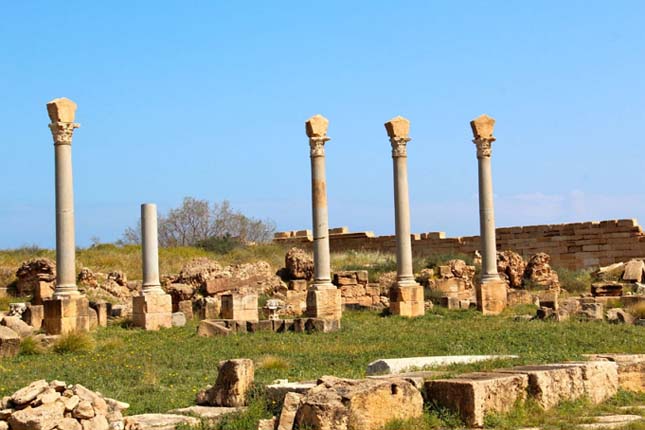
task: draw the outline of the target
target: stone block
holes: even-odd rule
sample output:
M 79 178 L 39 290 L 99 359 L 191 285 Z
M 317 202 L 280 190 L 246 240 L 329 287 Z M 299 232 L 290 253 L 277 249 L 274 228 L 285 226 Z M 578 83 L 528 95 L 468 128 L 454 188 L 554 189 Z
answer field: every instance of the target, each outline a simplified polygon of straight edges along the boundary
M 369 363 L 366 371 L 366 375 L 398 374 L 405 373 L 413 369 L 433 368 L 453 365 L 458 364 L 468 364 L 491 360 L 513 359 L 519 357 L 515 355 L 453 355 L 451 356 L 440 356 L 418 357 L 400 358 L 380 359 Z
M 22 318 L 26 323 L 34 328 L 34 330 L 39 330 L 42 328 L 44 317 L 44 305 L 36 305 L 30 304 L 27 308 L 23 314 Z
M 318 332 L 327 333 L 336 331 L 340 330 L 341 326 L 341 320 L 339 319 L 335 320 L 318 318 L 308 318 L 305 322 L 304 330 L 307 332 Z
M 191 300 L 184 300 L 178 302 L 177 307 L 178 311 L 183 313 L 187 321 L 188 320 L 192 320 L 194 317 L 193 309 L 193 305 Z
M 52 300 L 55 288 L 55 287 L 53 282 L 39 280 L 36 284 L 33 289 L 33 297 L 31 302 L 32 304 L 41 305 L 47 300 Z
M 7 327 L 3 326 L 0 326 L 0 358 L 7 357 L 11 357 L 15 356 L 19 353 L 21 340 L 19 335 L 15 332 Z
M 196 428 L 200 425 L 200 419 L 193 417 L 184 415 L 172 414 L 146 414 L 127 416 L 124 421 L 126 429 L 155 430 L 168 430 L 175 429 L 181 425 Z
M 581 309 L 577 315 L 582 318 L 588 320 L 604 320 L 604 307 L 602 303 L 598 303 L 594 302 L 593 303 L 585 302 L 581 302 Z
M 595 354 L 586 356 L 593 361 L 608 361 L 616 363 L 618 375 L 618 382 L 621 389 L 629 391 L 640 392 L 645 392 L 645 354 Z
M 183 312 L 175 312 L 171 314 L 171 323 L 172 327 L 182 327 L 186 325 L 186 318 Z
M 161 328 L 168 328 L 172 327 L 172 297 L 168 294 L 151 294 L 133 297 L 133 323 L 136 327 L 140 327 L 146 330 L 157 330 Z
M 208 320 L 202 320 L 199 325 L 197 329 L 197 336 L 207 337 L 228 336 L 234 332 L 224 324 L 216 321 Z
M 535 294 L 539 300 L 540 306 L 543 307 L 547 307 L 552 309 L 557 310 L 559 305 L 559 290 L 553 289 L 543 290 L 535 292 Z
M 221 317 L 224 319 L 229 319 L 243 321 L 259 321 L 258 306 L 258 298 L 257 294 L 249 294 L 245 295 L 235 294 L 228 294 L 221 297 Z
M 43 326 L 45 331 L 48 335 L 65 334 L 76 331 L 89 331 L 90 324 L 89 307 L 89 300 L 84 296 L 78 297 L 68 297 L 57 299 L 53 299 L 44 301 L 44 315 Z
M 282 333 L 290 331 L 294 331 L 294 320 L 290 319 L 286 319 L 282 320 L 274 320 L 273 323 L 273 331 L 280 333 Z
M 481 373 L 470 373 L 457 376 L 452 379 L 442 379 L 425 382 L 425 395 L 426 401 L 432 402 L 458 414 L 467 426 L 474 427 L 483 427 L 486 414 L 493 413 L 506 413 L 518 402 L 522 402 L 526 399 L 528 383 L 528 376 L 523 374 Z
M 532 294 L 526 290 L 513 289 L 507 290 L 507 306 L 530 305 L 534 303 L 534 299 Z
M 405 317 L 415 317 L 424 315 L 425 311 L 424 294 L 422 286 L 418 284 L 414 285 L 395 285 L 391 287 L 389 293 L 390 307 L 390 311 L 393 315 L 397 315 Z
M 198 311 L 199 319 L 205 320 L 212 319 L 219 319 L 221 316 L 221 297 L 216 296 L 214 297 L 206 297 L 201 303 Z
M 306 315 L 311 318 L 317 318 L 333 320 L 340 320 L 342 316 L 342 304 L 341 291 L 333 286 L 325 289 L 318 289 L 312 288 L 307 292 L 306 305 Z
M 234 359 L 220 362 L 217 379 L 214 386 L 207 391 L 208 404 L 216 406 L 237 407 L 246 406 L 247 395 L 254 381 L 254 364 L 252 360 L 248 359 Z
M 283 399 L 283 406 L 280 415 L 278 423 L 277 430 L 293 430 L 295 422 L 296 414 L 302 402 L 304 395 L 305 394 L 301 394 L 293 392 L 287 392 Z
M 315 382 L 290 382 L 286 379 L 273 381 L 275 382 L 266 386 L 265 391 L 267 400 L 272 403 L 279 404 L 283 402 L 285 397 L 288 393 L 306 394 L 309 390 L 317 385 Z
M 477 308 L 485 315 L 498 315 L 506 308 L 507 302 L 507 286 L 505 281 L 500 280 L 498 281 L 490 281 L 478 284 L 476 288 L 477 300 Z
M 97 322 L 98 326 L 103 327 L 107 327 L 107 323 L 108 317 L 111 313 L 111 304 L 107 302 L 89 302 L 90 308 L 95 309 L 97 316 Z
M 454 297 L 444 296 L 439 298 L 439 305 L 447 308 L 450 310 L 456 310 L 461 308 L 460 303 L 460 301 L 458 297 Z
M 645 271 L 645 264 L 642 260 L 638 260 L 634 259 L 626 263 L 623 278 L 624 281 L 633 282 L 639 282 L 639 283 L 643 281 L 643 275 Z

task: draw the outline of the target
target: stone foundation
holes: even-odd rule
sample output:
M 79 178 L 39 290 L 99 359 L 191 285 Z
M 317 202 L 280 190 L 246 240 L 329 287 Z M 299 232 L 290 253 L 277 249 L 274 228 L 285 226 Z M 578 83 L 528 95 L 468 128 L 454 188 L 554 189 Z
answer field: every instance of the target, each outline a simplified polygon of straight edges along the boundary
M 393 315 L 397 315 L 407 317 L 423 316 L 425 311 L 424 304 L 424 296 L 423 287 L 418 284 L 414 285 L 407 285 L 403 286 L 395 285 L 390 288 L 390 311 Z
M 89 300 L 84 296 L 77 297 L 46 300 L 44 302 L 44 313 L 43 328 L 48 335 L 52 335 L 65 334 L 76 331 L 90 331 Z
M 476 285 L 477 301 L 477 308 L 485 315 L 498 315 L 506 308 L 507 302 L 507 286 L 506 282 L 502 280 L 490 281 Z
M 172 299 L 170 295 L 166 294 L 151 294 L 149 295 L 133 297 L 133 324 L 146 330 L 157 330 L 161 328 L 170 328 L 172 325 Z

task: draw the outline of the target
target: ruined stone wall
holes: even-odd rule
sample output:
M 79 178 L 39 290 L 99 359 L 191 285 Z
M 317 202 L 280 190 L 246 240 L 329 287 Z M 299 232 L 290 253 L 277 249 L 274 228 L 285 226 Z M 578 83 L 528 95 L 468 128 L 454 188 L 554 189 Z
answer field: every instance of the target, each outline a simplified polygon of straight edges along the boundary
M 498 228 L 496 232 L 498 250 L 510 249 L 527 258 L 538 252 L 545 252 L 551 255 L 553 266 L 566 268 L 574 270 L 607 265 L 633 258 L 645 258 L 645 235 L 635 219 L 609 220 L 608 221 Z M 415 256 L 429 256 L 433 254 L 445 254 L 456 253 L 471 254 L 479 248 L 479 236 L 447 238 L 443 232 L 412 234 L 412 245 Z M 362 250 L 395 253 L 395 236 L 376 236 L 370 232 L 351 233 L 344 227 L 330 230 L 330 244 L 332 252 L 351 250 Z M 307 248 L 311 246 L 313 240 L 310 230 L 276 233 L 275 242 Z

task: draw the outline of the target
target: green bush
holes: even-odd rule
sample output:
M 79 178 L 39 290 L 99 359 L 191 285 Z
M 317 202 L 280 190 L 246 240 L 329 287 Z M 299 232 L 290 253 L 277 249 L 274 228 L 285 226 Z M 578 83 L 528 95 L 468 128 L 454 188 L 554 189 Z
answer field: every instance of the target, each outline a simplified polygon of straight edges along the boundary
M 564 268 L 557 268 L 555 270 L 558 275 L 560 282 L 562 288 L 568 292 L 574 294 L 579 294 L 589 292 L 591 287 L 592 280 L 591 271 L 586 269 L 574 271 Z
M 75 353 L 79 354 L 92 352 L 95 347 L 95 342 L 91 335 L 84 332 L 72 332 L 61 336 L 54 344 L 53 347 L 54 352 L 59 353 Z
M 211 237 L 207 239 L 197 242 L 196 246 L 207 251 L 216 253 L 217 254 L 227 254 L 237 248 L 242 246 L 242 243 L 237 239 L 230 236 L 224 236 L 220 237 Z

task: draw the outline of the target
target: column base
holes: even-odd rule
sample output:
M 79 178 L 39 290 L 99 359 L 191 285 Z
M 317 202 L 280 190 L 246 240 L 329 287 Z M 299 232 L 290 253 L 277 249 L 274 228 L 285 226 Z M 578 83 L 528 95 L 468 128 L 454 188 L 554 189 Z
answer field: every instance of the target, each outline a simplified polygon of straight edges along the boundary
M 86 332 L 90 330 L 89 302 L 86 296 L 81 295 L 79 296 L 64 296 L 57 298 L 43 301 L 44 313 L 43 328 L 48 335 L 56 335 L 65 334 L 77 331 Z
M 491 280 L 489 281 L 483 281 L 476 286 L 477 304 L 477 309 L 482 312 L 483 315 L 498 315 L 507 307 L 507 285 L 505 281 L 499 280 Z
M 314 285 L 307 291 L 306 304 L 306 316 L 310 318 L 317 318 L 327 320 L 340 320 L 342 317 L 342 304 L 341 291 L 337 287 L 330 283 L 329 285 L 324 284 Z
M 423 287 L 415 282 L 411 284 L 410 283 L 402 284 L 397 283 L 390 288 L 389 294 L 390 304 L 389 308 L 392 315 L 397 315 L 405 317 L 412 317 L 423 316 L 425 312 L 424 293 Z
M 258 298 L 257 294 L 250 294 L 246 295 L 236 294 L 226 294 L 221 297 L 221 318 L 239 321 L 251 321 L 255 322 L 259 321 L 258 302 Z
M 170 328 L 172 325 L 172 299 L 170 295 L 166 294 L 151 294 L 133 297 L 133 322 L 134 326 L 142 328 L 146 330 L 157 330 L 161 328 Z

